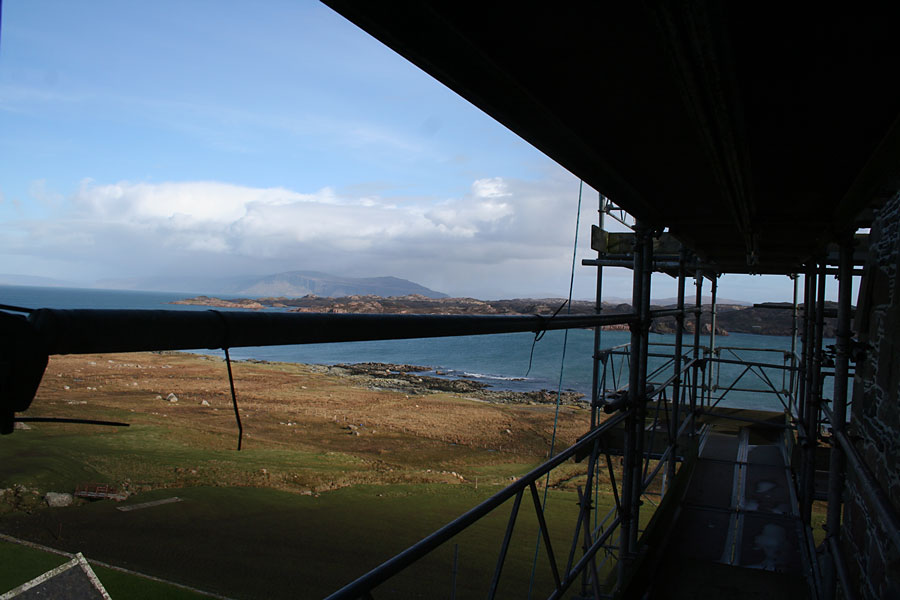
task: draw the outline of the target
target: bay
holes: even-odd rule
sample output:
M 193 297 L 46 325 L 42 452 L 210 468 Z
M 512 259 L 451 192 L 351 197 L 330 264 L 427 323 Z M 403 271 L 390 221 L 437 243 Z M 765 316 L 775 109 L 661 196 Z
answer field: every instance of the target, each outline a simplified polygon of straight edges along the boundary
M 549 331 L 535 344 L 533 334 L 523 333 L 400 340 L 237 348 L 231 350 L 232 358 L 315 364 L 379 362 L 426 366 L 452 377 L 464 377 L 483 382 L 495 388 L 522 391 L 545 389 L 555 391 L 558 387 L 590 395 L 593 366 L 593 332 L 588 330 Z M 187 293 L 20 286 L 0 286 L 0 304 L 31 308 L 162 309 L 197 311 L 208 307 L 169 304 L 174 300 L 196 295 Z M 780 411 L 783 406 L 776 395 L 763 392 L 772 388 L 782 390 L 788 387 L 789 381 L 785 371 L 775 368 L 762 368 L 744 373 L 744 367 L 722 364 L 717 367 L 716 378 L 719 389 L 714 398 L 738 379 L 736 387 L 750 389 L 756 392 L 730 391 L 720 403 L 724 406 L 739 406 Z M 790 337 L 734 333 L 716 338 L 720 357 L 784 366 L 791 344 Z M 627 381 L 627 358 L 613 354 L 607 361 L 606 388 L 622 387 Z M 651 334 L 651 353 L 672 354 L 675 335 Z M 604 331 L 601 335 L 601 349 L 628 344 L 631 335 L 626 331 Z M 651 357 L 649 373 L 663 368 L 651 381 L 662 382 L 670 376 L 671 368 L 663 358 Z M 201 349 L 194 351 L 221 356 L 221 351 Z M 702 336 L 701 343 L 708 344 L 708 336 Z M 685 343 L 692 342 L 693 336 L 685 336 Z M 561 360 L 565 343 L 565 363 Z

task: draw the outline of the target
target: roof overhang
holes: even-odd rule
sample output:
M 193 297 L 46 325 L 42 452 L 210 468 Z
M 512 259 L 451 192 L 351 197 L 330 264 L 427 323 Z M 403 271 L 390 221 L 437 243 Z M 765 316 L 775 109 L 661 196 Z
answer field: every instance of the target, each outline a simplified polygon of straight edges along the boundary
M 864 8 L 780 5 L 776 12 L 754 4 L 705 1 L 548 4 L 406 1 L 385 3 L 324 0 L 330 6 L 480 108 L 649 226 L 664 227 L 706 261 L 721 265 L 722 272 L 798 272 L 804 263 L 826 252 L 828 244 L 867 224 L 872 208 L 900 189 L 900 46 L 896 38 L 897 8 L 882 7 L 881 14 Z

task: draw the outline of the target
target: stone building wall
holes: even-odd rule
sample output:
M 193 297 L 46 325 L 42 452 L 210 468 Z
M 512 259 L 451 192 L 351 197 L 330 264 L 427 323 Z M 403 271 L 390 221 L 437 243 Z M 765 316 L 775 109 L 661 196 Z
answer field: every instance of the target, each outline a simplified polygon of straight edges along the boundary
M 852 422 L 849 431 L 863 460 L 872 471 L 883 489 L 889 496 L 895 509 L 900 511 L 900 195 L 886 202 L 878 212 L 870 236 L 870 249 L 865 276 L 861 285 L 854 330 L 860 343 L 869 345 L 864 359 L 858 363 L 853 389 Z M 875 514 L 856 478 L 848 471 L 843 524 L 844 549 L 854 578 L 858 583 L 861 597 L 877 599 L 900 598 L 900 548 L 894 547 Z

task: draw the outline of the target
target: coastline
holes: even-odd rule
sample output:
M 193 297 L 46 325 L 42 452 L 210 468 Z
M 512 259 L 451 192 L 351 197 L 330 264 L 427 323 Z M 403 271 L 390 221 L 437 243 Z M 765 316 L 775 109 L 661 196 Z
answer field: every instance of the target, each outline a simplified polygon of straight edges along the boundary
M 169 301 L 175 305 L 245 310 L 280 310 L 289 312 L 343 314 L 347 313 L 372 314 L 494 315 L 516 315 L 553 314 L 566 303 L 563 299 L 545 298 L 523 298 L 496 300 L 480 300 L 472 298 L 442 298 L 436 299 L 415 295 L 385 297 L 368 295 L 357 295 L 338 297 L 322 297 L 309 295 L 297 298 L 277 297 L 242 298 L 225 299 L 203 295 Z M 727 336 L 732 333 L 785 336 L 793 335 L 792 305 L 784 303 L 764 303 L 754 306 L 731 304 L 717 304 L 716 335 Z M 670 316 L 654 320 L 650 328 L 651 333 L 672 334 L 676 329 L 676 319 Z M 594 301 L 572 301 L 566 311 L 574 314 L 592 314 L 595 310 Z M 619 314 L 632 312 L 631 305 L 603 302 L 603 314 Z M 701 318 L 700 326 L 702 334 L 710 334 L 712 324 L 708 304 Z M 824 336 L 832 338 L 836 324 L 833 319 L 826 319 Z M 692 334 L 696 325 L 692 318 L 684 322 L 685 333 Z M 626 331 L 628 325 L 612 325 L 601 328 L 608 331 Z M 654 308 L 674 308 L 674 305 L 654 306 Z
M 448 392 L 491 403 L 506 404 L 556 404 L 557 392 L 545 389 L 530 391 L 497 390 L 489 389 L 489 385 L 469 378 L 448 376 L 443 372 L 429 367 L 401 364 L 365 362 L 367 363 L 339 364 L 327 367 L 327 372 L 373 389 L 385 389 L 413 394 L 421 394 L 439 392 Z M 569 390 L 564 390 L 559 395 L 561 405 L 575 405 L 584 403 L 584 394 Z M 425 374 L 434 372 L 436 376 Z

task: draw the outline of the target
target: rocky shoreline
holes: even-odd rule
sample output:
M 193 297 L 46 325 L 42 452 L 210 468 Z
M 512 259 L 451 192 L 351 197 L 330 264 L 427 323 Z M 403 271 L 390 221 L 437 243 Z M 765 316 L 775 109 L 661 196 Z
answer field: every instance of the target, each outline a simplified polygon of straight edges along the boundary
M 419 395 L 440 392 L 446 392 L 492 403 L 507 404 L 543 405 L 556 403 L 557 392 L 545 389 L 532 391 L 493 390 L 486 383 L 465 379 L 455 379 L 425 375 L 425 371 L 441 373 L 432 368 L 414 365 L 368 362 L 351 364 L 336 364 L 325 368 L 329 374 L 347 378 L 359 385 L 374 389 L 387 389 L 403 392 L 410 395 Z M 561 405 L 584 405 L 584 395 L 567 389 L 560 394 Z

